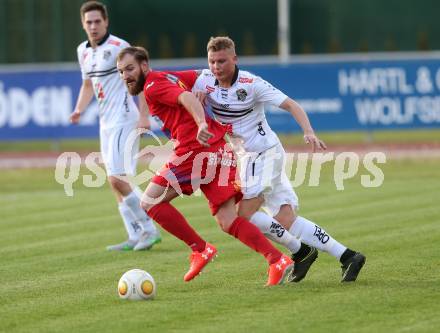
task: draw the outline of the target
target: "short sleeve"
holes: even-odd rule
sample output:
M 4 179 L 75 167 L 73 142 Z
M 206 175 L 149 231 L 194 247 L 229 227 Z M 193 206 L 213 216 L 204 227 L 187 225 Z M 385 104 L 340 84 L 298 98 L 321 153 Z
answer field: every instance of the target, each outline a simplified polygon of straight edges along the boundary
M 146 99 L 149 104 L 154 104 L 158 103 L 163 104 L 170 106 L 174 106 L 178 105 L 178 97 L 186 90 L 164 78 L 156 78 L 145 86 L 144 92 Z
M 86 73 L 84 66 L 84 62 L 86 54 L 87 51 L 82 49 L 83 48 L 78 48 L 77 53 L 78 61 L 80 68 L 82 79 L 85 80 L 90 79 L 88 75 Z
M 194 70 L 185 70 L 187 71 L 182 71 L 176 72 L 178 77 L 185 85 L 188 91 L 191 91 L 198 77 L 198 72 Z
M 196 79 L 192 88 L 192 91 L 195 92 L 199 91 L 203 91 L 205 90 L 204 79 L 203 71 L 201 69 L 200 71 L 196 71 L 197 75 Z
M 272 86 L 271 84 L 259 77 L 258 76 L 254 82 L 254 87 L 255 98 L 257 102 L 261 102 L 270 104 L 278 107 L 289 97 L 283 93 L 278 89 Z
M 121 39 L 120 51 L 121 50 L 131 46 L 129 43 L 124 40 Z

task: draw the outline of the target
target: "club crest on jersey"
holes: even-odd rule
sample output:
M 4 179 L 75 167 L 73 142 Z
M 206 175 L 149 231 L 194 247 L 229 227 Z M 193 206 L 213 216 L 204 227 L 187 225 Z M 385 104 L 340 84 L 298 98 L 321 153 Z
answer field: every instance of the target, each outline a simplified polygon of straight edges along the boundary
M 208 85 L 206 85 L 206 89 L 208 93 L 211 93 L 215 91 L 215 88 Z
M 108 60 L 109 59 L 111 55 L 111 51 L 109 50 L 105 50 L 103 54 L 103 58 L 104 60 Z
M 243 100 L 244 102 L 247 96 L 247 93 L 245 89 L 238 89 L 236 92 L 238 100 L 243 102 Z

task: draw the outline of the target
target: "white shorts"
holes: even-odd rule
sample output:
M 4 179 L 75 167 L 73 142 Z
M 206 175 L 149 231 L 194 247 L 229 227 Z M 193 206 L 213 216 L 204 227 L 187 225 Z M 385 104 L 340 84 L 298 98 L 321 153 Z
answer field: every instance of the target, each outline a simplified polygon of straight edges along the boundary
M 285 165 L 286 159 L 285 152 L 281 144 L 277 145 L 260 153 L 246 153 L 239 157 L 240 171 L 241 189 L 243 193 L 243 199 L 250 199 L 262 195 L 264 200 L 262 207 L 269 215 L 274 216 L 278 213 L 282 205 L 288 204 L 296 209 L 298 206 L 298 198 L 292 187 L 290 182 L 285 173 Z
M 106 170 L 108 176 L 121 175 L 136 175 L 137 159 L 134 158 L 139 151 L 139 136 L 136 135 L 136 122 L 106 129 L 100 129 L 100 141 L 101 153 Z

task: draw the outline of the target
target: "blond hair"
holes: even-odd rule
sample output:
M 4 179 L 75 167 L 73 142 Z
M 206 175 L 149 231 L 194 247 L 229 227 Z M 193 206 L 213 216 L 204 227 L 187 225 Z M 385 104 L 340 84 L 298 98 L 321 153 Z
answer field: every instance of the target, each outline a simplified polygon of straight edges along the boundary
M 225 37 L 221 36 L 217 37 L 211 37 L 207 45 L 207 52 L 211 51 L 216 52 L 222 50 L 232 50 L 235 55 L 235 46 L 234 41 L 230 38 L 226 36 Z

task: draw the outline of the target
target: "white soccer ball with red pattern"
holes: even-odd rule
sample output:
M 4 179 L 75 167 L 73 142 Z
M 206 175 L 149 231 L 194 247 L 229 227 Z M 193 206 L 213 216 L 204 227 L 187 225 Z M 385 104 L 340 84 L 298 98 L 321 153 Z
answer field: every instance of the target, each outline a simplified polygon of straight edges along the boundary
M 136 300 L 150 300 L 154 298 L 156 294 L 156 284 L 153 278 L 150 274 L 143 270 L 139 269 L 133 269 L 124 273 L 120 279 L 118 285 L 118 291 L 119 297 L 123 299 Z

